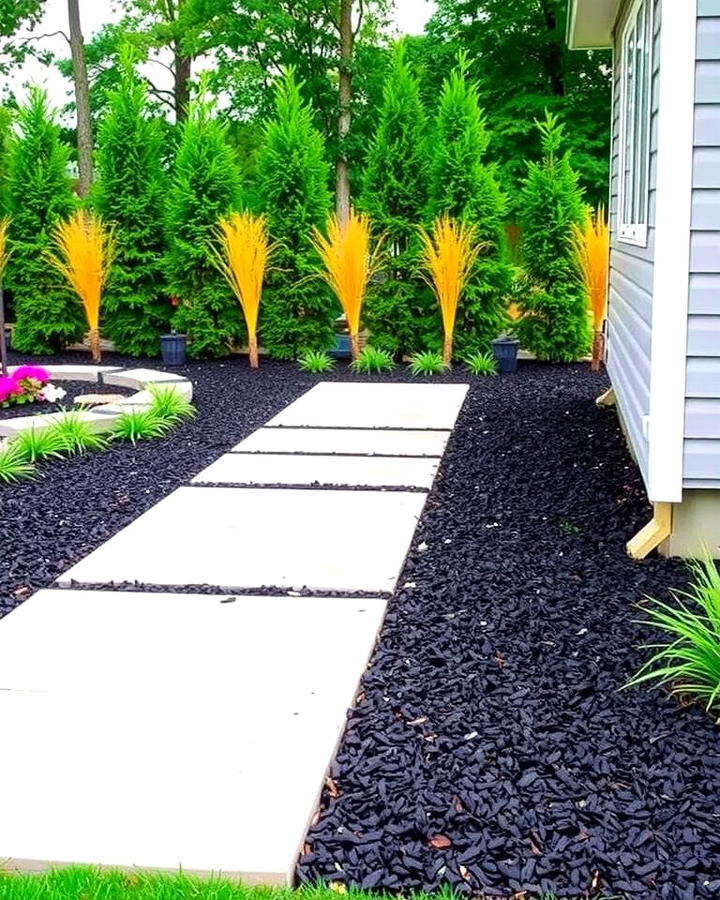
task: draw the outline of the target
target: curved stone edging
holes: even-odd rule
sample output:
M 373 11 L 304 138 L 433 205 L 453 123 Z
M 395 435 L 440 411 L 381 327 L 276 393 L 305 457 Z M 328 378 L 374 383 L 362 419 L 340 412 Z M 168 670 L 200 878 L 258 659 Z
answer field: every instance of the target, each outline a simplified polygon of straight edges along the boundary
M 49 365 L 43 366 L 49 373 L 52 381 L 81 381 L 136 389 L 135 393 L 118 403 L 101 405 L 89 410 L 73 410 L 97 432 L 109 431 L 120 414 L 129 410 L 148 408 L 152 398 L 145 388 L 150 384 L 166 384 L 181 392 L 191 401 L 193 396 L 193 386 L 190 380 L 175 373 L 160 370 L 139 368 L 130 369 L 108 366 L 84 365 Z M 41 430 L 51 426 L 65 412 L 53 413 L 39 413 L 0 420 L 0 437 L 9 437 L 31 427 Z M 20 367 L 10 367 L 10 372 Z

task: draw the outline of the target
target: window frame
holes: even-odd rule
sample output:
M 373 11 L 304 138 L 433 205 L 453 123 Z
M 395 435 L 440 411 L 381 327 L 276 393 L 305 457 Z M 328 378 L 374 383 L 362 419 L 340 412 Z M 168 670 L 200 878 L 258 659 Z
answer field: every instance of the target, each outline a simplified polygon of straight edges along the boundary
M 647 247 L 650 212 L 650 176 L 654 51 L 654 0 L 633 0 L 619 34 L 620 60 L 620 93 L 618 176 L 618 206 L 617 210 L 618 238 L 621 242 L 641 247 Z M 630 85 L 628 75 L 628 59 L 631 37 L 637 30 L 637 17 L 644 5 L 648 32 L 648 48 L 646 58 L 647 74 L 644 118 L 636 114 L 633 108 L 632 120 L 629 114 L 629 102 L 640 96 L 636 91 L 631 99 L 628 92 L 629 86 L 635 91 L 637 73 L 634 67 L 631 72 L 633 79 Z M 631 208 L 638 202 L 644 206 L 644 222 L 625 222 L 626 202 L 627 137 L 628 125 L 632 130 L 631 156 L 637 140 L 635 129 L 639 123 L 645 126 L 646 132 L 644 159 L 638 162 L 642 169 L 635 168 L 631 169 L 631 189 L 636 196 L 631 200 Z M 644 177 L 643 187 L 644 199 L 640 200 L 639 185 L 640 171 Z M 630 218 L 641 218 L 631 214 Z M 635 47 L 635 37 L 631 45 Z

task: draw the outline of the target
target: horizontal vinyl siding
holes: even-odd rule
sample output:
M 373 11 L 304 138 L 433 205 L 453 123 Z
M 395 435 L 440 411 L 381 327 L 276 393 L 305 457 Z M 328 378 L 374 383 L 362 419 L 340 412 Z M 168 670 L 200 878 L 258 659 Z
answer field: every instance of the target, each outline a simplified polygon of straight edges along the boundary
M 644 433 L 644 418 L 649 414 L 653 267 L 655 239 L 655 199 L 657 160 L 659 66 L 660 0 L 655 0 L 652 95 L 650 134 L 649 219 L 647 247 L 638 247 L 618 240 L 619 151 L 620 141 L 620 73 L 622 69 L 619 36 L 630 2 L 626 0 L 621 11 L 616 32 L 614 94 L 611 164 L 610 213 L 611 238 L 607 365 L 633 454 L 647 484 L 648 466 L 648 445 Z
M 691 249 L 685 421 L 684 484 L 686 488 L 720 488 L 720 0 L 698 0 L 693 177 Z

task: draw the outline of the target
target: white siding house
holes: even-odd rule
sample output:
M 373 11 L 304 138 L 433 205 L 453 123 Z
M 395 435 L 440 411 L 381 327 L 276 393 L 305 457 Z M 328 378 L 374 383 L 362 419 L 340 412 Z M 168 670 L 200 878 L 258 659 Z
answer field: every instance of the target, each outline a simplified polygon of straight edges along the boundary
M 611 239 L 607 363 L 618 411 L 656 513 L 655 518 L 630 549 L 639 556 L 658 546 L 669 555 L 696 555 L 706 547 L 720 557 L 720 0 L 571 0 L 567 39 L 572 48 L 612 47 L 614 60 L 612 142 L 609 199 Z

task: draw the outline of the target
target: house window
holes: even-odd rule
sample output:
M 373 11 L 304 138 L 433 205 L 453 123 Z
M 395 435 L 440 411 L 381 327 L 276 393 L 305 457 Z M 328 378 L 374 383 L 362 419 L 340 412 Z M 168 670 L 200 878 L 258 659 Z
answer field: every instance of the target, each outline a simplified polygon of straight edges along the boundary
M 650 123 L 651 111 L 653 25 L 652 18 L 652 0 L 634 0 L 621 35 L 621 130 L 619 204 L 619 236 L 621 240 L 643 246 L 647 243 L 649 196 Z

